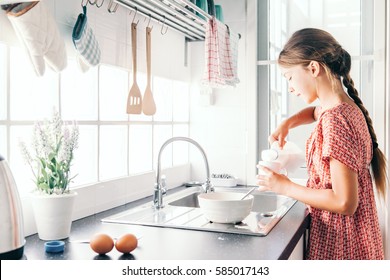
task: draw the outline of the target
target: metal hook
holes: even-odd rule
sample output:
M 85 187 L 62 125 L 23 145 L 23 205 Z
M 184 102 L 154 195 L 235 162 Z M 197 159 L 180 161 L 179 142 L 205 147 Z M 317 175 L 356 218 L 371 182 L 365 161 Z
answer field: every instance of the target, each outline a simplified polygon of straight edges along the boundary
M 112 8 L 113 4 L 114 4 L 113 0 L 110 0 L 110 2 L 107 9 L 109 13 L 114 13 L 116 12 L 119 5 L 118 3 L 115 3 L 115 5 L 113 9 Z
M 98 0 L 95 0 L 95 5 L 99 8 L 103 6 L 105 0 L 102 0 L 99 6 L 97 3 Z
M 149 27 L 151 31 L 153 28 L 153 24 L 151 27 L 149 26 L 151 21 L 151 14 L 149 14 L 149 20 L 147 26 L 148 27 Z M 144 21 L 145 22 L 147 18 L 145 18 Z
M 87 6 L 87 5 L 89 2 L 89 0 L 86 0 L 85 6 L 83 3 L 85 1 L 83 0 L 81 2 L 81 7 L 83 7 Z
M 138 9 L 139 8 L 135 7 L 135 12 L 133 18 L 132 23 L 134 23 L 136 15 L 137 15 Z M 138 18 L 136 25 L 138 25 L 139 21 L 139 20 Z M 133 11 L 131 9 L 130 15 L 131 15 Z
M 162 24 L 161 31 L 160 31 L 162 35 L 165 35 L 166 34 L 168 30 L 168 26 L 166 26 L 165 33 L 163 30 L 166 18 L 167 17 L 163 16 L 163 20 Z
M 96 4 L 97 0 L 96 0 L 93 2 L 90 0 L 86 0 L 88 1 L 90 5 L 92 5 Z

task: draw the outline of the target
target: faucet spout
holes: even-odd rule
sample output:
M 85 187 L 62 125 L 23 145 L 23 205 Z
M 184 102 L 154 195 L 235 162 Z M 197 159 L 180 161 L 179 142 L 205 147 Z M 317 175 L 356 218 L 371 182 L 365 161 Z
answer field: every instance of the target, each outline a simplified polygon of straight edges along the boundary
M 154 207 L 158 209 L 164 207 L 162 197 L 165 193 L 165 180 L 161 181 L 161 157 L 162 153 L 166 146 L 173 142 L 178 141 L 183 141 L 191 143 L 199 149 L 203 157 L 206 169 L 206 181 L 203 185 L 204 192 L 214 191 L 214 189 L 210 182 L 210 173 L 209 166 L 206 154 L 202 147 L 197 142 L 190 138 L 186 137 L 173 137 L 164 142 L 160 149 L 158 156 L 157 168 L 156 181 L 154 192 L 154 200 L 153 198 Z

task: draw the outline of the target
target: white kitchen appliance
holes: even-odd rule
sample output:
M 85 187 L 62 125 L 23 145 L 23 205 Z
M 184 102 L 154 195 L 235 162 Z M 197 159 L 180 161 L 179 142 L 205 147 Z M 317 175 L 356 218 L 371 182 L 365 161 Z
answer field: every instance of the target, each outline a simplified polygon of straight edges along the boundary
M 23 215 L 21 203 L 15 181 L 10 169 L 5 159 L 0 155 L 0 260 L 15 259 L 21 259 L 23 255 L 25 242 L 24 233 Z

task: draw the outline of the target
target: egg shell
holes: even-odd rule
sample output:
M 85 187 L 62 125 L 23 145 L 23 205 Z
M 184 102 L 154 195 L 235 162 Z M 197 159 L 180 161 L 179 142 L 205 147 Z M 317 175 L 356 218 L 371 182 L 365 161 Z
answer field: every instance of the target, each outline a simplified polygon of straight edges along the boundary
M 90 241 L 90 246 L 92 249 L 94 251 L 99 254 L 105 254 L 109 252 L 113 249 L 114 245 L 114 241 L 113 240 L 109 235 L 101 233 L 100 233 L 93 236 Z
M 126 234 L 122 236 L 116 241 L 115 246 L 118 251 L 125 254 L 132 252 L 136 247 L 137 249 L 138 241 L 138 240 L 135 235 L 131 234 Z

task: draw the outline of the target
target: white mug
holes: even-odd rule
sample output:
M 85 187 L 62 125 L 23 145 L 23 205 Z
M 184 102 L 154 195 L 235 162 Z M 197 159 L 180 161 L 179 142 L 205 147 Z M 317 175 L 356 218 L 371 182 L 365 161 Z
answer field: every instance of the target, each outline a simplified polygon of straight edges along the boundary
M 282 168 L 281 163 L 273 161 L 259 161 L 258 164 L 258 166 L 263 166 L 268 168 L 272 170 L 273 172 L 281 174 L 287 175 L 287 170 L 284 168 Z M 258 173 L 260 175 L 265 175 L 265 174 L 262 169 L 259 168 Z

